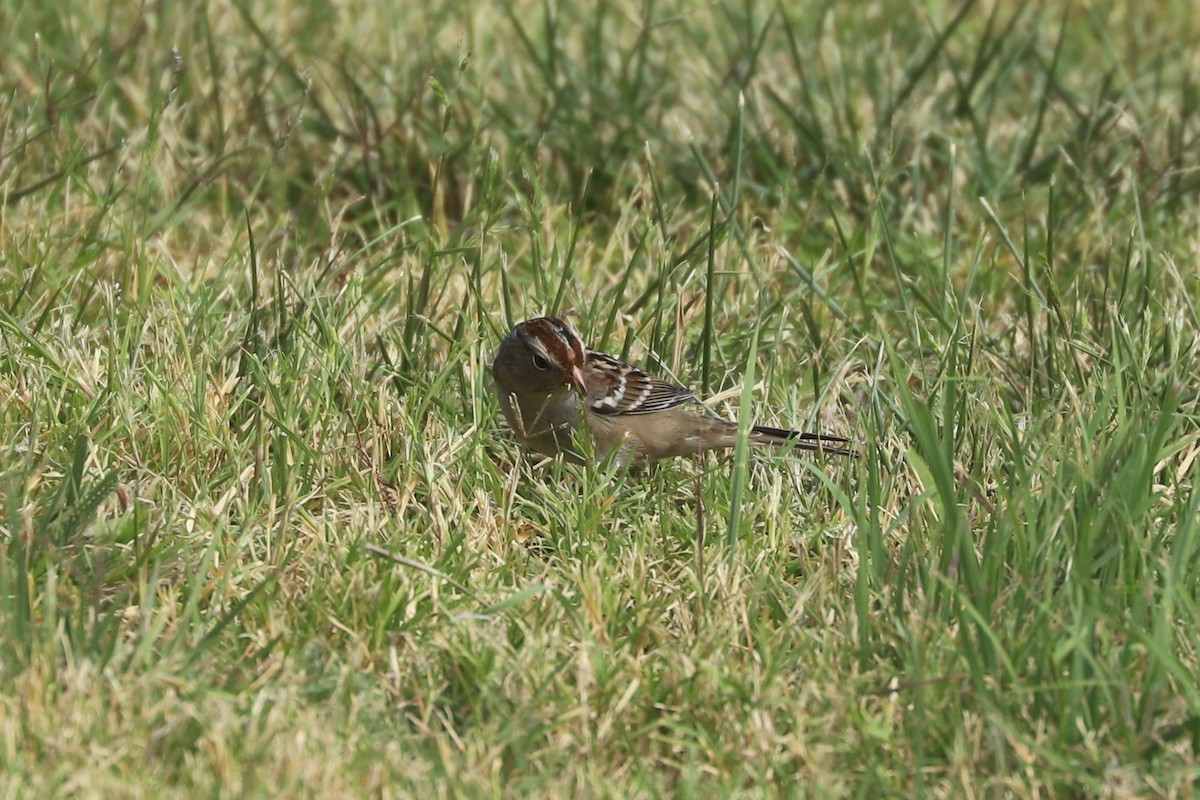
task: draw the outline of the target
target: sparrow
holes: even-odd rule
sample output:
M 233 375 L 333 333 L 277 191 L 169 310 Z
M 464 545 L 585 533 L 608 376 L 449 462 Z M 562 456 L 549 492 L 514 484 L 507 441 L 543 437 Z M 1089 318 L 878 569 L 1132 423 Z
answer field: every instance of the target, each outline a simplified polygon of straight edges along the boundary
M 501 342 L 491 368 L 502 413 L 520 443 L 547 456 L 563 455 L 568 460 L 582 464 L 588 455 L 601 462 L 614 453 L 621 464 L 695 454 L 736 445 L 738 424 L 713 415 L 688 388 L 652 376 L 611 356 L 587 348 L 576 331 L 565 320 L 541 316 L 519 323 Z M 755 425 L 749 431 L 749 442 L 847 456 L 855 455 L 844 438 Z

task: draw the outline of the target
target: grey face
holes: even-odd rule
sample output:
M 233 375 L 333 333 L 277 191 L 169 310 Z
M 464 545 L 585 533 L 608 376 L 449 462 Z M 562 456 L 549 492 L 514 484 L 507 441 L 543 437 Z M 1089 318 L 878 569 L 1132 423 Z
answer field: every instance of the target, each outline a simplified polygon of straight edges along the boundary
M 573 384 L 572 371 L 584 365 L 585 352 L 579 337 L 566 323 L 554 318 L 542 317 L 520 323 L 502 341 L 493 364 L 493 374 L 498 388 L 503 394 L 518 390 L 550 393 Z

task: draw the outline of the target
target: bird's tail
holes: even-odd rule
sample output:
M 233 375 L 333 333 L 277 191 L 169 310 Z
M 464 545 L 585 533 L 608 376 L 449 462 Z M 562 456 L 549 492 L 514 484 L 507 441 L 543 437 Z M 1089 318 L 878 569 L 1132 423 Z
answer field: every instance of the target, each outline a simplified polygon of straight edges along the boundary
M 790 445 L 796 449 L 844 456 L 857 457 L 857 452 L 844 446 L 851 440 L 835 436 L 802 432 L 792 430 L 756 425 L 751 430 L 751 440 L 757 443 L 779 446 Z

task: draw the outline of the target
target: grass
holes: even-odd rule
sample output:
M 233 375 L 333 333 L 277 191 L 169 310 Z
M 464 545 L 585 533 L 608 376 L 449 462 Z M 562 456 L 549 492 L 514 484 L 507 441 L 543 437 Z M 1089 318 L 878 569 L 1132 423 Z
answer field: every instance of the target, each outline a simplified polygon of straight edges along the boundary
M 110 5 L 74 1 L 0 8 L 7 41 L 0 91 L 0 780 L 2 796 L 619 796 L 1194 797 L 1200 782 L 1200 501 L 1194 487 L 1200 443 L 1197 383 L 1198 45 L 1188 4 L 963 3 L 588 3 L 254 4 Z M 526 459 L 505 435 L 490 388 L 490 354 L 514 320 L 568 309 L 592 344 L 699 388 L 728 416 L 852 436 L 865 452 L 859 461 L 748 452 L 615 472 Z

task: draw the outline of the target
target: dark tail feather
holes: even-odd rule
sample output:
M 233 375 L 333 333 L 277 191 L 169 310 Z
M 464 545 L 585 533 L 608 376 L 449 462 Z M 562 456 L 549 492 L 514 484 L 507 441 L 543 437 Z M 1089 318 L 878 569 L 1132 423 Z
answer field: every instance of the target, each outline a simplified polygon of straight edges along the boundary
M 754 426 L 751 432 L 781 445 L 791 442 L 796 449 L 846 456 L 857 457 L 858 452 L 838 445 L 850 443 L 849 439 L 835 436 L 800 432 L 791 430 L 764 426 Z

